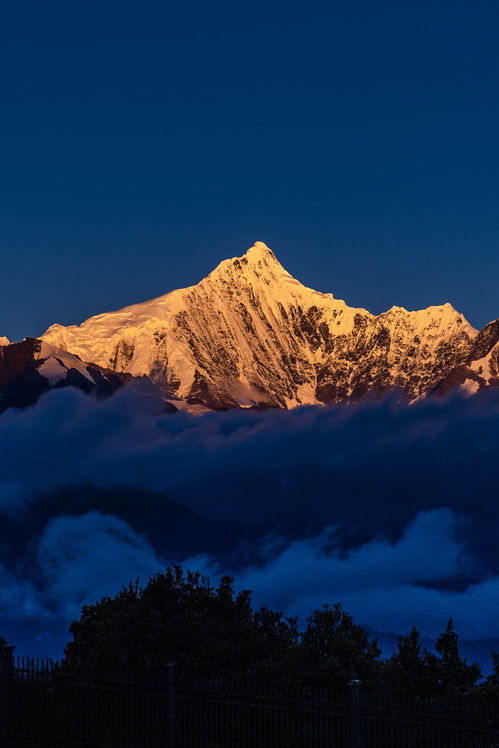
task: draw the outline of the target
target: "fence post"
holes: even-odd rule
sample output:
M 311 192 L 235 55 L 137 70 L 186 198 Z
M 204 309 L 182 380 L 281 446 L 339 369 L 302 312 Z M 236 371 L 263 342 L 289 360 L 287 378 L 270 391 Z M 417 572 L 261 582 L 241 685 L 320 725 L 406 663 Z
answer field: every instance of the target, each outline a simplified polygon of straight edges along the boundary
M 14 656 L 13 651 L 16 647 L 12 645 L 0 645 L 0 675 L 5 676 L 12 676 L 14 671 Z
M 173 720 L 175 713 L 175 678 L 174 669 L 175 663 L 171 662 L 166 664 L 166 681 L 167 689 L 168 711 L 168 719 Z
M 0 645 L 0 747 L 7 746 L 10 744 L 10 734 L 9 719 L 11 715 L 10 711 L 12 707 L 11 699 L 12 693 L 10 689 L 11 683 L 14 678 L 15 663 L 13 651 L 16 647 L 12 645 Z
M 174 719 L 175 715 L 175 679 L 174 662 L 170 662 L 166 664 L 166 671 L 167 707 L 166 740 L 167 740 L 166 747 L 171 748 L 176 744 L 176 735 L 177 731 Z
M 361 725 L 360 718 L 360 695 L 361 681 L 357 679 L 354 679 L 349 682 L 350 704 L 351 737 L 351 748 L 360 748 L 360 729 Z

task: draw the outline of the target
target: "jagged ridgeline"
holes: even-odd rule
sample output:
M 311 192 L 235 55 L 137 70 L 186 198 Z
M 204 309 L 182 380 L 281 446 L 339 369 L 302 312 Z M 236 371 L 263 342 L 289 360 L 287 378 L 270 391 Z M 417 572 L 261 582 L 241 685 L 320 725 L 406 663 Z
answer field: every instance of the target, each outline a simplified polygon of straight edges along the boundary
M 173 291 L 155 299 L 90 318 L 78 326 L 52 325 L 41 338 L 49 344 L 107 370 L 137 376 L 146 375 L 160 385 L 168 399 L 216 408 L 261 405 L 287 408 L 302 405 L 356 400 L 395 389 L 410 402 L 435 391 L 463 388 L 471 393 L 490 385 L 499 385 L 499 320 L 491 323 L 478 333 L 450 303 L 413 312 L 397 306 L 377 316 L 361 308 L 353 308 L 330 294 L 308 289 L 286 271 L 266 245 L 258 241 L 243 256 L 225 260 L 197 285 Z

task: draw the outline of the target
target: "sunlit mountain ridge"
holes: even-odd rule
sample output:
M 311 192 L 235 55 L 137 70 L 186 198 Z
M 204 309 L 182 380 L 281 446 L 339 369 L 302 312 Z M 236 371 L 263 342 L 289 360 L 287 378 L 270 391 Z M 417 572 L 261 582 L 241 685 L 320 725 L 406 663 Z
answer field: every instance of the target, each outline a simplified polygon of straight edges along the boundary
M 360 308 L 354 308 L 328 294 L 305 287 L 284 269 L 268 246 L 258 241 L 244 255 L 221 262 L 216 269 L 196 285 L 173 291 L 155 299 L 92 317 L 78 326 L 52 325 L 42 337 L 47 342 L 106 368 L 139 376 L 144 374 L 159 383 L 168 397 L 214 407 L 229 407 L 259 404 L 288 408 L 300 405 L 348 401 L 396 390 L 412 401 L 442 387 L 459 386 L 474 392 L 498 380 L 499 333 L 494 323 L 479 334 L 450 303 L 412 312 L 396 306 L 378 316 Z
M 456 389 L 469 393 L 499 384 L 499 321 L 492 322 L 479 332 L 448 303 L 413 312 L 396 306 L 378 316 L 303 285 L 286 271 L 271 250 L 263 242 L 256 242 L 244 255 L 225 260 L 196 285 L 172 291 L 152 300 L 94 316 L 78 325 L 64 326 L 55 323 L 41 337 L 44 346 L 49 345 L 60 351 L 60 360 L 69 353 L 104 370 L 135 377 L 146 376 L 161 387 L 165 398 L 181 407 L 216 408 L 264 406 L 287 408 L 303 405 L 350 402 L 395 391 L 406 402 Z M 57 384 L 57 373 L 68 366 L 52 355 L 51 363 L 38 366 L 38 373 L 48 373 L 49 387 Z M 8 340 L 2 339 L 0 349 L 7 356 Z

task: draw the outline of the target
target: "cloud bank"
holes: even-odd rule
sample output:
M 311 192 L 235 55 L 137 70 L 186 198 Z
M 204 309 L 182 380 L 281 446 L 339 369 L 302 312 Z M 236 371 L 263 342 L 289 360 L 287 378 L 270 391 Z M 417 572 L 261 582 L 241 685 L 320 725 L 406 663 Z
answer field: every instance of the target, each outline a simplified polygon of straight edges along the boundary
M 302 617 L 323 603 L 340 601 L 361 622 L 379 631 L 403 632 L 415 623 L 428 636 L 436 636 L 451 615 L 461 633 L 470 638 L 491 638 L 499 636 L 499 597 L 497 528 L 499 524 L 499 486 L 495 467 L 499 450 L 499 395 L 489 392 L 483 398 L 434 400 L 403 409 L 388 401 L 354 407 L 305 408 L 294 411 L 232 411 L 196 417 L 183 413 L 166 416 L 152 394 L 126 388 L 108 400 L 98 402 L 69 389 L 46 394 L 35 407 L 19 413 L 10 411 L 0 418 L 0 511 L 10 530 L 2 546 L 0 586 L 0 633 L 24 642 L 26 647 L 55 651 L 66 638 L 67 621 L 77 616 L 81 604 L 114 592 L 130 580 L 145 579 L 177 559 L 214 576 L 232 572 L 239 586 L 254 590 L 255 601 Z M 158 538 L 154 513 L 137 528 L 129 517 L 113 516 L 92 505 L 84 514 L 66 516 L 63 508 L 29 531 L 31 519 L 55 489 L 71 484 L 138 486 L 157 491 L 189 507 L 208 522 L 206 534 L 223 530 L 225 545 L 219 552 L 207 551 L 207 544 L 199 543 L 199 553 L 174 551 Z

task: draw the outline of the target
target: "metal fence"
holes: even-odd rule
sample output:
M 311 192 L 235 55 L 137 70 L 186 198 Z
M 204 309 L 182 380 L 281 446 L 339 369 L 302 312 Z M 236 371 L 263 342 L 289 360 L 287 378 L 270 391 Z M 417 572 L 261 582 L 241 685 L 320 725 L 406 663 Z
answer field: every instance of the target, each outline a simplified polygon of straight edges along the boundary
M 0 745 L 4 748 L 162 748 L 497 748 L 499 744 L 499 715 L 482 707 L 382 699 L 361 691 L 359 683 L 353 683 L 346 692 L 302 687 L 286 683 L 266 683 L 228 679 L 193 680 L 180 678 L 175 682 L 172 665 L 160 675 L 149 673 L 145 676 L 117 676 L 89 673 L 75 675 L 49 661 L 18 658 L 0 661 Z

